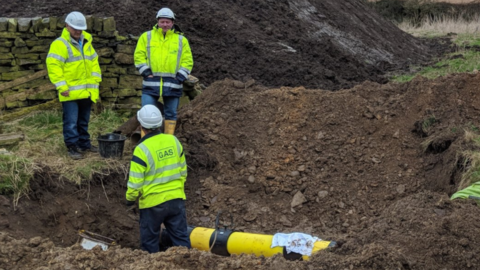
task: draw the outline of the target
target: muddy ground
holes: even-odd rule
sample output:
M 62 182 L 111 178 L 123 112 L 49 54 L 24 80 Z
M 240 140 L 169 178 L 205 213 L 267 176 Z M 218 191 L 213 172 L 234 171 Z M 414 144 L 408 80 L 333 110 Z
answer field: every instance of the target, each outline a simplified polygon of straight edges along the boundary
M 432 57 L 445 50 L 445 46 L 435 41 L 419 40 L 401 31 L 388 21 L 368 8 L 361 0 L 286 0 L 274 1 L 268 0 L 246 1 L 238 0 L 218 1 L 201 0 L 191 1 L 179 1 L 169 0 L 160 2 L 152 0 L 133 1 L 97 0 L 78 1 L 74 0 L 57 0 L 13 1 L 1 0 L 0 17 L 62 16 L 75 9 L 89 15 L 115 17 L 118 29 L 121 33 L 139 35 L 143 32 L 151 29 L 155 22 L 156 12 L 163 6 L 170 6 L 177 15 L 177 23 L 190 41 L 194 58 L 193 75 L 197 77 L 206 85 L 218 80 L 229 78 L 244 81 L 253 79 L 267 86 L 300 86 L 333 90 L 350 87 L 366 80 L 374 81 L 383 83 L 387 81 L 384 75 L 395 70 L 405 70 L 410 65 L 419 65 L 429 61 Z
M 309 262 L 289 262 L 281 257 L 259 258 L 243 255 L 228 258 L 194 250 L 172 249 L 164 253 L 149 255 L 138 250 L 138 226 L 135 213 L 127 213 L 122 203 L 125 190 L 125 175 L 113 173 L 110 177 L 95 179 L 80 188 L 59 180 L 45 168 L 35 176 L 30 197 L 21 199 L 15 211 L 10 197 L 2 197 L 0 261 L 0 268 L 17 269 L 146 269 L 151 267 L 193 269 L 469 269 L 476 269 L 480 247 L 476 236 L 480 233 L 478 208 L 473 201 L 450 201 L 449 197 L 457 188 L 466 163 L 460 161 L 464 150 L 480 150 L 464 136 L 466 131 L 478 134 L 480 102 L 478 91 L 480 74 L 463 74 L 432 80 L 418 78 L 406 84 L 381 84 L 366 82 L 351 89 L 334 92 L 285 87 L 273 89 L 226 80 L 214 83 L 197 99 L 181 110 L 178 135 L 188 152 L 189 177 L 187 183 L 187 198 L 189 224 L 212 228 L 217 211 L 230 211 L 233 215 L 237 230 L 254 233 L 303 232 L 339 242 L 338 248 L 315 254 Z M 120 246 L 104 252 L 83 250 L 75 243 L 79 240 L 76 231 L 86 229 L 116 239 Z M 303 193 L 305 200 L 293 208 L 294 194 Z
M 432 50 L 429 45 L 402 32 L 366 8 L 358 1 L 202 1 L 164 1 L 178 13 L 180 24 L 192 42 L 196 65 L 193 73 L 210 86 L 189 105 L 181 109 L 176 133 L 187 151 L 189 174 L 186 188 L 189 224 L 213 228 L 216 214 L 221 210 L 231 212 L 234 218 L 236 230 L 255 233 L 304 232 L 339 243 L 337 248 L 317 253 L 307 262 L 290 262 L 279 256 L 271 258 L 256 258 L 250 255 L 222 257 L 206 252 L 177 248 L 151 255 L 138 250 L 138 213 L 127 211 L 123 204 L 127 176 L 120 170 L 107 176 L 99 175 L 78 187 L 53 172 L 43 163 L 31 183 L 29 195 L 15 204 L 11 197 L 0 195 L 0 269 L 340 269 L 475 269 L 478 263 L 480 218 L 476 204 L 471 201 L 450 201 L 449 197 L 459 186 L 462 174 L 469 166 L 463 151 L 479 149 L 466 133 L 478 133 L 480 122 L 479 74 L 464 74 L 431 80 L 419 78 L 406 84 L 385 83 L 384 73 L 430 59 Z M 120 32 L 138 34 L 153 24 L 152 18 L 159 7 L 155 1 L 76 1 L 58 1 L 2 2 L 1 17 L 61 15 L 75 8 L 87 14 L 116 16 Z M 106 251 L 85 251 L 78 244 L 81 228 L 115 239 L 119 245 Z M 132 154 L 129 147 L 124 156 Z

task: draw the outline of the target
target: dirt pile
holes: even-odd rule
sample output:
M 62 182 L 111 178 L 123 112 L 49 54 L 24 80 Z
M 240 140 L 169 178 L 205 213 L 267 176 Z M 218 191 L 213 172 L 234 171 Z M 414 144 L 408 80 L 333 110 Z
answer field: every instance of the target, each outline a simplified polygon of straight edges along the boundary
M 187 205 L 189 224 L 212 228 L 218 210 L 229 211 L 233 215 L 237 230 L 255 233 L 303 232 L 338 242 L 339 247 L 331 252 L 320 252 L 308 262 L 288 262 L 282 258 L 258 259 L 248 256 L 225 258 L 201 252 L 176 249 L 163 254 L 141 256 L 139 250 L 115 248 L 107 253 L 81 251 L 79 247 L 71 247 L 78 239 L 77 230 L 84 229 L 115 238 L 122 247 L 138 247 L 138 216 L 134 213 L 126 213 L 123 204 L 126 176 L 119 175 L 93 180 L 85 187 L 70 187 L 46 171 L 36 176 L 30 197 L 21 200 L 15 211 L 10 198 L 1 197 L 1 231 L 6 235 L 1 238 L 0 267 L 11 269 L 13 257 L 18 270 L 35 266 L 65 268 L 67 262 L 78 268 L 90 264 L 98 264 L 100 269 L 112 268 L 125 269 L 134 264 L 141 270 L 154 262 L 160 266 L 190 269 L 206 268 L 243 269 L 414 269 L 464 269 L 473 267 L 478 261 L 474 255 L 480 252 L 475 236 L 480 233 L 478 208 L 473 201 L 450 201 L 449 196 L 456 190 L 465 169 L 462 154 L 466 149 L 479 151 L 479 147 L 467 139 L 465 131 L 478 134 L 480 102 L 478 93 L 480 74 L 463 74 L 432 80 L 418 78 L 407 84 L 390 84 L 365 83 L 348 90 L 336 91 L 308 90 L 301 87 L 272 89 L 228 80 L 213 83 L 199 98 L 181 110 L 177 134 L 187 150 L 189 173 L 187 184 Z M 46 249 L 36 250 L 41 245 L 29 246 L 31 241 L 45 243 L 52 242 Z M 20 240 L 41 235 L 42 240 Z M 31 248 L 18 249 L 20 243 Z
M 350 87 L 366 80 L 381 82 L 387 82 L 383 75 L 387 72 L 396 69 L 404 69 L 411 64 L 420 64 L 428 60 L 439 51 L 443 50 L 442 46 L 430 45 L 403 32 L 358 0 L 335 1 L 291 0 L 272 1 L 268 0 L 252 1 L 165 1 L 161 3 L 152 0 L 134 1 L 93 0 L 85 1 L 74 1 L 70 0 L 17 2 L 1 0 L 2 8 L 0 17 L 62 16 L 73 10 L 78 10 L 86 14 L 115 17 L 120 32 L 138 35 L 152 27 L 156 22 L 154 18 L 161 5 L 169 6 L 176 12 L 179 24 L 191 42 L 195 63 L 193 74 L 206 84 L 226 78 L 246 81 L 252 78 L 267 86 L 300 86 L 333 90 Z

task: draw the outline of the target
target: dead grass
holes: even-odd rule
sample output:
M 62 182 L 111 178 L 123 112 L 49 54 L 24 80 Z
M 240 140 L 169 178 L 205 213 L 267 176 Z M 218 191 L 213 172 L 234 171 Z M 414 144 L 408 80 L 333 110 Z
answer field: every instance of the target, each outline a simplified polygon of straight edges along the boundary
M 428 37 L 444 36 L 452 33 L 459 34 L 465 34 L 472 35 L 475 37 L 480 37 L 479 27 L 480 25 L 480 16 L 474 19 L 469 21 L 462 19 L 457 19 L 446 16 L 441 16 L 443 17 L 429 18 L 425 19 L 419 26 L 407 21 L 402 22 L 397 26 L 402 30 L 415 36 Z
M 8 175 L 13 176 L 16 170 L 18 175 L 22 175 L 22 181 L 26 181 L 26 185 L 7 185 L 4 191 L 0 190 L 0 193 L 14 193 L 17 200 L 28 192 L 28 183 L 34 172 L 42 167 L 48 167 L 51 172 L 59 175 L 61 181 L 70 181 L 79 184 L 87 180 L 91 180 L 95 175 L 106 176 L 114 173 L 127 176 L 129 162 L 133 148 L 128 140 L 126 141 L 123 158 L 117 159 L 104 159 L 97 153 L 86 152 L 83 160 L 73 160 L 69 157 L 63 140 L 62 125 L 62 112 L 57 110 L 34 113 L 18 121 L 7 123 L 3 126 L 4 132 L 24 133 L 25 139 L 19 145 L 8 150 L 11 154 L 9 159 L 13 160 L 9 166 L 10 171 Z M 129 115 L 123 116 L 114 111 L 108 109 L 98 115 L 91 115 L 89 131 L 93 145 L 98 145 L 96 139 L 97 135 L 111 132 L 128 119 Z M 17 184 L 21 182 L 18 178 L 13 177 Z M 2 177 L 0 184 L 4 182 Z
M 458 190 L 461 190 L 467 187 L 476 182 L 480 181 L 480 151 L 468 150 L 464 151 L 460 154 L 463 160 L 461 166 L 465 171 L 462 175 L 461 180 L 458 187 Z M 476 147 L 480 147 L 480 136 L 473 131 L 465 130 L 464 139 L 466 143 L 470 143 L 475 145 Z

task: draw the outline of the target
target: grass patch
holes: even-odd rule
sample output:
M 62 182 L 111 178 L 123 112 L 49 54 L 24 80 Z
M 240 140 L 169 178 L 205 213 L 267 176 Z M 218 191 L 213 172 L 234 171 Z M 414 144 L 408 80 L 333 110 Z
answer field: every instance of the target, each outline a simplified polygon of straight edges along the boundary
M 459 190 L 466 188 L 472 184 L 480 181 L 480 152 L 473 150 L 467 150 L 469 151 L 464 151 L 460 154 L 461 158 L 461 166 L 464 170 L 458 189 Z M 465 143 L 472 144 L 477 148 L 480 148 L 480 136 L 477 128 L 473 129 L 472 128 L 473 125 L 469 124 L 464 130 L 465 131 L 464 138 Z
M 127 153 L 129 141 L 126 142 L 124 158 L 119 160 L 104 159 L 97 153 L 86 153 L 84 159 L 78 160 L 73 160 L 68 156 L 66 147 L 63 140 L 62 110 L 52 110 L 35 113 L 15 122 L 5 123 L 3 127 L 3 133 L 23 133 L 26 139 L 10 150 L 8 162 L 1 160 L 0 172 L 6 171 L 11 172 L 6 176 L 1 173 L 0 194 L 24 194 L 28 188 L 28 182 L 32 178 L 34 169 L 37 168 L 34 164 L 49 166 L 53 173 L 58 173 L 62 179 L 66 179 L 73 182 L 80 183 L 86 180 L 90 180 L 94 174 L 108 174 L 114 171 L 121 170 L 125 172 L 131 153 Z M 92 144 L 97 145 L 97 135 L 111 132 L 129 119 L 130 115 L 121 114 L 110 109 L 106 109 L 99 114 L 91 114 L 89 128 Z
M 392 77 L 392 81 L 401 82 L 399 83 L 411 81 L 415 77 L 419 75 L 427 78 L 432 79 L 450 74 L 459 73 L 472 72 L 480 70 L 480 52 L 472 50 L 464 50 L 460 51 L 446 55 L 445 58 L 439 61 L 432 66 L 426 67 L 417 72 L 413 74 L 407 74 L 395 76 Z
M 29 182 L 36 170 L 38 169 L 35 164 L 32 160 L 20 157 L 13 155 L 0 155 L 0 195 L 14 195 L 14 205 L 16 206 L 20 197 L 21 197 L 27 194 Z
M 456 46 L 456 51 L 443 56 L 437 62 L 430 66 L 420 68 L 418 67 L 412 67 L 412 72 L 400 75 L 392 76 L 393 81 L 402 83 L 410 81 L 415 77 L 420 75 L 427 78 L 432 79 L 449 74 L 471 72 L 477 72 L 480 68 L 480 52 L 477 50 L 480 45 L 480 18 L 476 18 L 467 21 L 461 18 L 455 18 L 444 16 L 425 19 L 420 25 L 412 22 L 403 22 L 398 25 L 402 30 L 415 36 L 427 38 L 440 37 L 448 36 Z

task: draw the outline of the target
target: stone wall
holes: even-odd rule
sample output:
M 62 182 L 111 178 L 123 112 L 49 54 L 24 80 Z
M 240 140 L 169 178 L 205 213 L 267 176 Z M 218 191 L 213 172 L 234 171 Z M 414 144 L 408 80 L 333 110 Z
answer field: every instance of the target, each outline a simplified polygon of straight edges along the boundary
M 51 17 L 47 18 L 0 18 L 0 110 L 8 110 L 35 105 L 49 101 L 57 98 L 57 92 L 48 79 L 45 61 L 50 45 L 61 33 L 65 25 L 64 18 Z M 116 30 L 114 17 L 103 18 L 87 16 L 87 32 L 93 35 L 93 45 L 99 56 L 99 61 L 102 72 L 102 82 L 100 86 L 100 94 L 103 105 L 115 108 L 127 108 L 135 109 L 140 107 L 140 102 L 142 79 L 134 67 L 133 55 L 138 37 L 130 36 L 120 36 Z M 184 84 L 185 94 L 181 100 L 181 104 L 187 102 L 199 93 L 198 79 L 190 77 L 188 82 Z

